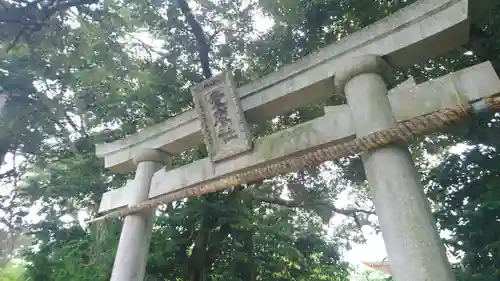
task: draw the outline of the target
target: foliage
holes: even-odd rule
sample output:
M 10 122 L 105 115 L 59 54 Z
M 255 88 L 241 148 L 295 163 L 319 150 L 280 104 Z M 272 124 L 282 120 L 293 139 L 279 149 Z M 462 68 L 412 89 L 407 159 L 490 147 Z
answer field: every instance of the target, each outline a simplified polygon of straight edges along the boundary
M 462 258 L 460 266 L 464 280 L 498 280 L 500 273 L 499 239 L 500 229 L 494 225 L 499 221 L 500 204 L 498 200 L 499 191 L 498 191 L 500 171 L 498 167 L 498 153 L 499 143 L 496 136 L 498 129 L 498 117 L 484 116 L 473 121 L 469 131 L 464 136 L 468 138 L 470 146 L 464 153 L 448 155 L 443 162 L 429 173 L 429 194 L 431 199 L 437 203 L 438 207 L 437 219 L 441 229 L 451 232 L 451 237 L 446 240 L 454 254 Z
M 21 264 L 14 263 L 10 263 L 0 268 L 0 281 L 24 281 L 24 274 L 23 265 Z
M 13 31 L 0 33 L 0 44 L 5 48 L 0 54 L 0 83 L 8 98 L 0 120 L 0 157 L 2 161 L 1 183 L 12 189 L 12 193 L 1 197 L 2 217 L 6 218 L 3 227 L 10 230 L 21 229 L 31 236 L 32 245 L 24 254 L 26 280 L 96 280 L 109 280 L 122 221 L 113 220 L 90 226 L 80 225 L 81 217 L 95 214 L 101 196 L 105 191 L 121 187 L 130 175 L 111 174 L 95 156 L 94 144 L 118 139 L 191 108 L 190 86 L 228 67 L 236 69 L 236 78 L 239 85 L 269 73 L 349 34 L 414 1 L 306 0 L 269 1 L 185 1 L 181 0 L 125 1 L 104 0 L 100 2 L 88 1 L 55 1 L 49 9 L 38 2 L 12 1 L 11 11 L 25 11 L 30 6 L 30 18 L 44 18 L 17 38 L 25 23 L 5 21 L 6 9 L 0 11 L 0 26 L 14 26 Z M 245 280 L 347 280 L 347 268 L 339 252 L 354 239 L 360 239 L 357 227 L 370 223 L 371 207 L 359 159 L 343 159 L 335 163 L 335 168 L 315 168 L 197 198 L 181 201 L 159 208 L 147 267 L 147 280 L 184 280 L 194 281 Z M 498 218 L 497 117 L 489 115 L 471 120 L 447 132 L 415 140 L 411 147 L 426 182 L 429 196 L 436 208 L 439 227 L 451 233 L 450 245 L 463 257 L 458 272 L 482 280 L 498 280 Z M 498 66 L 498 13 L 493 12 L 472 28 L 472 41 L 465 48 L 473 53 L 467 55 L 461 50 L 398 72 L 391 84 L 395 85 L 412 74 L 419 82 L 488 59 Z M 302 108 L 251 126 L 255 135 L 268 133 L 320 116 L 322 105 L 344 103 L 341 97 L 333 96 L 329 100 Z M 335 204 L 340 194 L 353 186 L 359 186 L 353 193 L 365 205 L 342 209 Z M 325 226 L 335 214 L 347 217 L 345 228 L 333 238 L 326 237 Z M 176 156 L 175 165 L 189 163 L 205 155 L 204 147 Z M 259 12 L 275 23 L 267 30 L 256 31 L 255 16 Z M 452 145 L 465 142 L 473 146 L 464 154 L 454 155 L 447 152 Z M 441 164 L 432 166 L 424 157 L 430 154 L 438 156 Z M 31 205 L 39 218 L 34 220 L 25 211 Z M 328 181 L 320 176 L 322 170 L 334 178 Z
M 159 3 L 105 1 L 97 5 L 80 6 L 73 10 L 55 15 L 50 23 L 30 36 L 32 40 L 21 41 L 2 55 L 5 89 L 9 96 L 2 124 L 2 139 L 8 149 L 1 155 L 22 158 L 22 166 L 14 165 L 15 174 L 5 177 L 23 203 L 37 205 L 40 222 L 23 222 L 33 236 L 33 247 L 23 255 L 27 262 L 26 273 L 28 280 L 108 280 L 121 223 L 112 221 L 98 227 L 82 227 L 77 222 L 81 214 L 94 214 L 101 194 L 107 190 L 122 186 L 127 175 L 110 174 L 94 155 L 93 143 L 117 139 L 190 108 L 191 102 L 188 86 L 228 66 L 244 68 L 259 55 L 252 53 L 257 41 L 267 44 L 276 44 L 274 39 L 259 38 L 252 29 L 251 15 L 258 7 L 252 4 L 242 10 L 238 1 L 181 6 L 184 1 L 167 1 Z M 278 181 L 254 184 L 255 188 L 243 188 L 179 202 L 160 210 L 148 265 L 148 280 L 216 280 L 220 279 L 251 280 L 266 278 L 282 280 L 345 280 L 348 271 L 340 259 L 336 242 L 325 239 L 322 221 L 332 215 L 328 188 L 321 187 L 316 175 L 305 172 L 303 178 L 310 178 L 310 185 L 305 181 L 295 183 L 297 192 L 302 188 L 301 195 L 310 194 L 321 209 L 302 201 L 296 201 L 297 196 L 286 202 L 277 200 L 289 186 Z M 160 46 L 151 46 L 141 38 L 140 29 L 146 29 L 162 42 Z M 188 162 L 203 155 L 202 151 L 188 152 L 176 159 L 177 164 Z M 238 76 L 238 84 L 248 80 L 250 76 L 265 74 L 251 67 Z M 267 128 L 267 124 L 255 124 L 257 133 Z M 202 27 L 201 31 L 195 29 L 196 23 Z M 196 17 L 190 17 L 190 7 Z

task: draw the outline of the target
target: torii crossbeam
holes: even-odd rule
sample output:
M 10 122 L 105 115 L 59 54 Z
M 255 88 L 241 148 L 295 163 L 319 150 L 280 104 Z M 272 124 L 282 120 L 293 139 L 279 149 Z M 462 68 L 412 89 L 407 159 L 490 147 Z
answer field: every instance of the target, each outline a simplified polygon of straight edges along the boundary
M 429 133 L 481 111 L 499 108 L 500 81 L 490 63 L 486 62 L 418 85 L 411 80 L 388 92 L 385 81 L 393 67 L 404 67 L 449 51 L 468 42 L 470 18 L 495 1 L 441 0 L 421 0 L 378 22 L 272 74 L 236 89 L 229 71 L 201 83 L 192 90 L 196 108 L 122 140 L 96 146 L 97 155 L 104 158 L 106 167 L 118 172 L 136 171 L 135 179 L 129 181 L 125 187 L 103 194 L 99 212 L 104 215 L 98 219 L 119 215 L 126 216 L 112 274 L 111 281 L 138 281 L 143 279 L 150 236 L 154 219 L 154 206 L 191 196 L 197 196 L 235 185 L 266 178 L 356 153 L 363 153 L 363 161 L 379 219 L 395 280 L 408 281 L 443 280 L 455 280 L 448 262 L 420 182 L 407 147 L 403 143 L 414 136 Z M 325 116 L 250 142 L 246 121 L 267 119 L 302 105 L 309 104 L 333 94 L 345 94 L 349 104 L 325 108 Z M 199 145 L 204 140 L 207 146 L 209 157 L 172 170 L 162 169 L 164 165 L 169 166 L 168 156 Z

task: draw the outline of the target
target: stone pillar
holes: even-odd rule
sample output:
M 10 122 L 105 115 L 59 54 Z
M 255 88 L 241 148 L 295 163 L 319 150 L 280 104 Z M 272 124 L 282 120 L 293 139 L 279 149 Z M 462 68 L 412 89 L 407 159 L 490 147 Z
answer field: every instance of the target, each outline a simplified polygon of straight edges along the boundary
M 130 215 L 125 218 L 114 263 L 113 269 L 110 281 L 144 281 L 146 264 L 152 230 L 155 218 L 155 208 L 138 213 Z M 148 199 L 149 190 L 153 174 L 165 165 L 170 165 L 171 161 L 170 157 L 164 153 L 157 150 L 150 149 L 146 149 L 140 151 L 134 155 L 133 161 L 136 166 L 136 171 L 133 183 L 134 188 L 130 193 L 129 205 L 134 205 Z
M 444 246 L 439 237 L 438 231 L 416 169 L 407 146 L 403 144 L 391 144 L 366 153 L 362 157 L 367 178 L 372 193 L 394 280 L 399 281 L 455 281 L 451 266 L 446 256 Z M 335 77 L 336 88 L 341 93 L 345 92 L 348 104 L 351 110 L 352 120 L 357 136 L 362 137 L 379 130 L 394 127 L 396 123 L 387 95 L 387 88 L 384 77 L 389 73 L 389 66 L 378 56 L 361 56 L 353 59 L 351 67 Z

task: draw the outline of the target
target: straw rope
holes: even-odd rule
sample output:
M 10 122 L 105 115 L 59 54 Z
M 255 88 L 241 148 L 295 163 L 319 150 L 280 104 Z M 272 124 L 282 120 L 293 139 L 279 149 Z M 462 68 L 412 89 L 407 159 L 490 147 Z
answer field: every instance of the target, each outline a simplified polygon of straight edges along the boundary
M 395 142 L 406 142 L 417 136 L 437 131 L 449 125 L 454 124 L 483 110 L 500 111 L 500 97 L 489 97 L 476 102 L 482 104 L 478 107 L 473 104 L 462 105 L 452 108 L 442 109 L 432 113 L 420 116 L 398 123 L 395 127 L 375 132 L 366 136 L 347 141 L 343 143 L 323 147 L 297 155 L 291 158 L 286 158 L 275 162 L 262 165 L 256 168 L 231 174 L 220 178 L 199 183 L 165 195 L 145 201 L 139 204 L 109 213 L 89 221 L 88 223 L 114 217 L 125 216 L 155 207 L 159 205 L 182 199 L 188 197 L 199 196 L 234 186 L 268 178 L 312 166 L 316 166 L 328 161 L 335 160 L 347 156 L 369 151 Z

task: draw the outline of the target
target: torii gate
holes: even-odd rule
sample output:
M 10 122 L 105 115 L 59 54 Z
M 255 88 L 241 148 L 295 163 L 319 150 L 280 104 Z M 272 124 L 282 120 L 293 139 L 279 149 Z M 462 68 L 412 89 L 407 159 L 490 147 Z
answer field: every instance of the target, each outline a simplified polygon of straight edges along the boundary
M 196 108 L 116 142 L 96 145 L 96 154 L 104 159 L 106 167 L 116 172 L 135 172 L 135 177 L 122 188 L 104 193 L 99 212 L 104 215 L 92 221 L 115 216 L 125 216 L 111 281 L 139 281 L 144 279 L 146 261 L 156 206 L 191 196 L 197 196 L 233 186 L 278 175 L 352 154 L 363 153 L 363 161 L 390 261 L 394 279 L 400 281 L 455 280 L 410 153 L 404 142 L 415 136 L 430 132 L 479 112 L 498 109 L 500 105 L 500 81 L 489 61 L 418 85 L 410 80 L 389 91 L 385 82 L 391 68 L 408 66 L 442 54 L 468 42 L 470 18 L 479 15 L 495 0 L 421 0 L 276 72 L 236 89 L 229 70 L 198 85 L 192 90 Z M 279 132 L 251 141 L 246 121 L 264 120 L 301 106 L 327 97 L 333 93 L 345 94 L 349 104 L 325 108 L 324 116 Z M 169 156 L 197 146 L 205 140 L 210 156 L 170 171 Z

